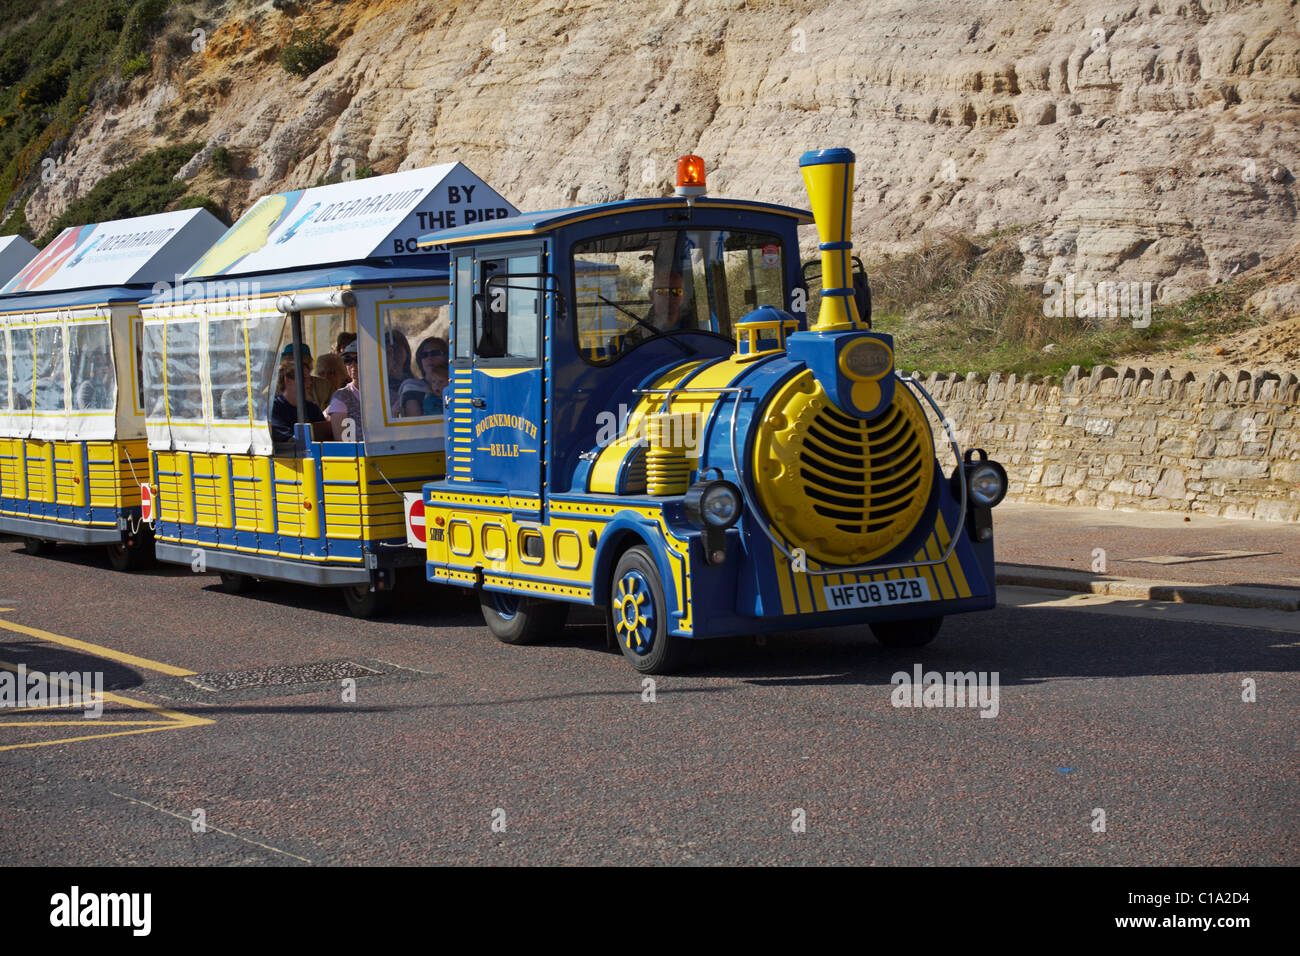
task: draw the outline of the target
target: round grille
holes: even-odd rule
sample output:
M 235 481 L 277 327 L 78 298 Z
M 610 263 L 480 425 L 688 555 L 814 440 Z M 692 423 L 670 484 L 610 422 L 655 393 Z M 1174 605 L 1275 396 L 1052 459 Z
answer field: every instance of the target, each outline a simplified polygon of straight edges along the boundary
M 771 398 L 754 449 L 755 484 L 760 504 L 788 545 L 802 548 L 809 557 L 828 565 L 860 565 L 889 551 L 907 537 L 925 512 L 933 481 L 935 462 L 930 429 L 917 399 L 904 387 L 895 388 L 892 404 L 878 417 L 867 422 L 840 411 L 808 370 L 781 387 Z

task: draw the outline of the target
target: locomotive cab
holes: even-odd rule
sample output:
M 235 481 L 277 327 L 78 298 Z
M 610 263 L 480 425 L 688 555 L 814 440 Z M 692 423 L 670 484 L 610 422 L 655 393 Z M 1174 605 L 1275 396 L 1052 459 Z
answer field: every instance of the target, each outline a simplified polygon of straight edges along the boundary
M 758 202 L 707 197 L 697 157 L 684 158 L 676 198 L 632 200 L 531 214 L 424 236 L 420 244 L 450 250 L 453 324 L 446 478 L 424 486 L 429 578 L 477 589 L 487 625 L 501 641 L 526 644 L 555 632 L 573 603 L 604 607 L 611 635 L 635 669 L 654 674 L 677 666 L 686 639 L 865 622 L 886 643 L 916 645 L 933 637 L 944 614 L 993 606 L 991 525 L 986 515 L 1006 478 L 994 463 L 956 464 L 948 478 L 938 464 L 920 385 L 895 373 L 892 337 L 871 331 L 859 313 L 848 238 L 853 159 L 848 150 L 824 150 L 801 160 L 814 212 Z M 822 241 L 822 297 L 817 321 L 809 324 L 796 227 L 815 221 Z M 981 467 L 981 504 L 969 492 L 967 471 Z

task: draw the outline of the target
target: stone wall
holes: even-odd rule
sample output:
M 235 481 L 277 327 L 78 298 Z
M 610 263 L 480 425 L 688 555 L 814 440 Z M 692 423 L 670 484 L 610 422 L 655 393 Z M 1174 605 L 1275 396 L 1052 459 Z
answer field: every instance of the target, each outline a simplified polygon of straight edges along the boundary
M 962 447 L 981 447 L 1007 468 L 1010 500 L 1129 509 L 1192 512 L 1229 517 L 1300 521 L 1300 382 L 1294 374 L 1220 370 L 1198 379 L 1191 373 L 1141 367 L 1098 366 L 1086 373 L 1075 365 L 1062 381 L 1041 377 L 992 374 L 983 382 L 973 373 L 963 377 L 914 372 L 947 415 Z M 947 469 L 953 457 L 941 428 L 935 428 L 936 450 Z

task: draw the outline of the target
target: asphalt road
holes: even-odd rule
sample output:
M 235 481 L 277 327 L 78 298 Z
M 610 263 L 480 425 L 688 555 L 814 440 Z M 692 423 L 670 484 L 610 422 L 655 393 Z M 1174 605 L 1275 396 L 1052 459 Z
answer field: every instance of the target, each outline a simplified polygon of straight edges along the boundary
M 1015 606 L 949 619 L 935 644 L 921 651 L 889 652 L 853 630 L 715 641 L 696 648 L 689 675 L 657 678 L 654 701 L 595 626 L 574 626 L 553 644 L 515 649 L 492 640 L 467 594 L 428 587 L 384 621 L 353 621 L 336 595 L 291 585 L 265 585 L 249 596 L 227 596 L 212 577 L 166 567 L 131 576 L 113 573 L 97 550 L 68 548 L 38 559 L 0 538 L 0 654 L 0 661 L 34 670 L 102 670 L 113 698 L 97 721 L 73 711 L 0 711 L 0 858 L 7 864 L 715 863 L 870 864 L 1296 864 L 1300 859 L 1296 724 L 1300 636 L 1242 612 L 1229 623 L 1205 623 L 1127 606 L 1128 616 L 1061 606 Z M 996 672 L 998 716 L 985 719 L 978 708 L 902 708 L 891 705 L 891 674 L 923 670 Z M 284 666 L 262 677 L 303 682 L 250 684 L 239 672 Z M 356 701 L 343 700 L 345 675 L 356 675 Z M 1241 700 L 1245 678 L 1254 680 L 1256 701 Z

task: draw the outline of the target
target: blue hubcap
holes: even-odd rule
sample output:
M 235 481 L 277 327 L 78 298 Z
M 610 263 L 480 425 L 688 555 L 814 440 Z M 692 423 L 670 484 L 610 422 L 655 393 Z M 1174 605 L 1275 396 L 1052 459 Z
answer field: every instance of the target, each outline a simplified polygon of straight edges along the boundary
M 519 600 L 516 595 L 498 592 L 492 592 L 492 599 L 493 607 L 499 617 L 505 620 L 512 620 L 519 610 Z
M 638 655 L 645 655 L 652 650 L 656 625 L 654 604 L 649 583 L 643 573 L 638 570 L 630 570 L 619 580 L 614 601 L 614 613 L 616 634 L 623 647 Z

